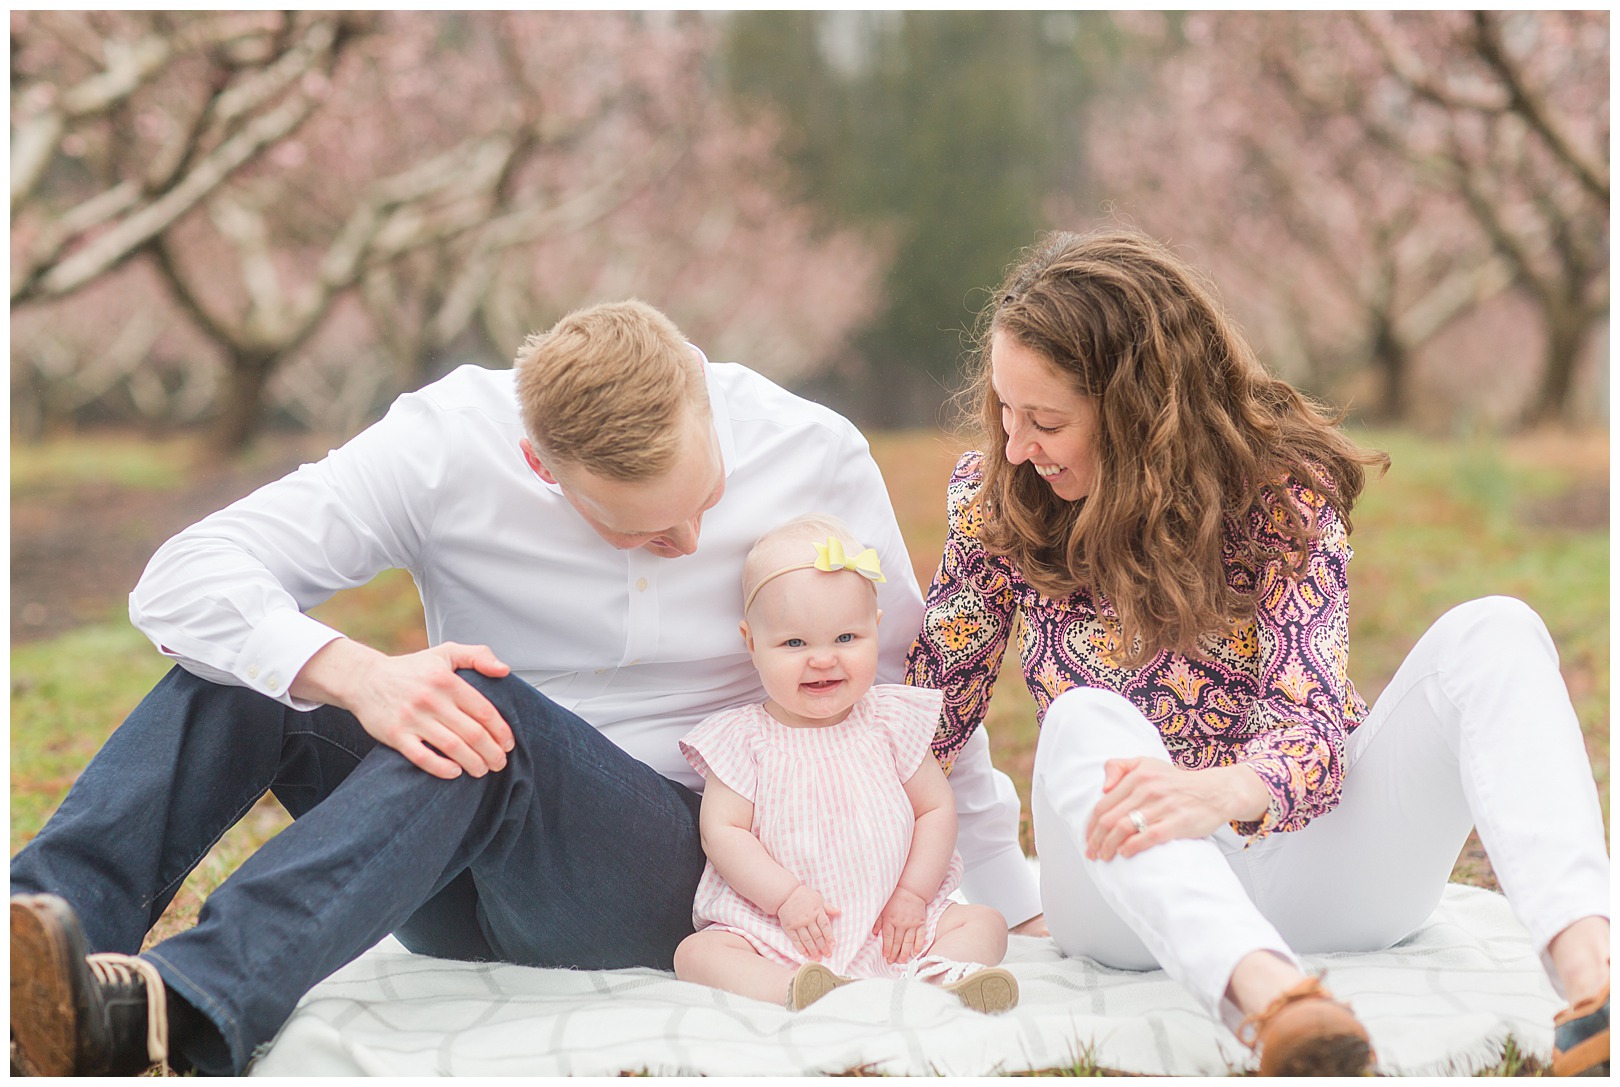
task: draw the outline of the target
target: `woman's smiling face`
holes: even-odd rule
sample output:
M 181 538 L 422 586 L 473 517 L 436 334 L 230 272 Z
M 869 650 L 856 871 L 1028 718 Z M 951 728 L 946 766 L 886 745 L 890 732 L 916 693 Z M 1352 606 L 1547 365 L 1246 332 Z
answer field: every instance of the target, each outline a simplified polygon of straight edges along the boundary
M 1041 354 L 1024 345 L 1006 331 L 995 331 L 991 343 L 991 386 L 1001 405 L 1001 422 L 1007 434 L 1006 457 L 1013 466 L 1028 462 L 1059 498 L 1075 502 L 1088 496 L 1094 487 L 1097 473 L 1095 442 L 1098 419 L 1095 400 L 1074 390 L 1070 379 Z

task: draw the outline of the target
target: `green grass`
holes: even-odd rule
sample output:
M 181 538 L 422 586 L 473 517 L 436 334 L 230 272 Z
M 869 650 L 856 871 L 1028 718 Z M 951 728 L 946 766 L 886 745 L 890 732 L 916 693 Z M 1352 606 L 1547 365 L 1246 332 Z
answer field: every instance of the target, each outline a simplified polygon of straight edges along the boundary
M 135 490 L 170 490 L 183 485 L 195 446 L 179 439 L 156 442 L 127 436 L 98 438 L 92 441 L 54 440 L 36 444 L 13 443 L 10 451 L 12 493 L 31 492 L 61 485 L 108 483 Z
M 1371 483 L 1355 513 L 1351 675 L 1371 701 L 1410 647 L 1439 613 L 1464 600 L 1496 592 L 1520 596 L 1541 612 L 1554 637 L 1588 744 L 1607 815 L 1609 771 L 1609 536 L 1606 523 L 1571 526 L 1535 523 L 1537 505 L 1556 501 L 1576 487 L 1608 484 L 1607 436 L 1574 440 L 1551 436 L 1505 444 L 1481 439 L 1444 443 L 1399 432 L 1359 436 L 1395 457 L 1388 477 Z M 13 853 L 37 831 L 92 753 L 168 667 L 142 637 L 117 620 L 12 649 L 11 846 Z M 122 438 L 13 450 L 13 487 L 37 492 L 77 482 L 110 480 L 127 487 L 177 487 L 194 450 L 182 441 L 153 446 Z M 872 445 L 888 482 L 920 583 L 930 580 L 944 538 L 944 487 L 958 449 L 933 431 L 876 435 Z M 403 652 L 424 645 L 420 605 L 409 577 L 395 571 L 339 596 L 317 611 L 324 620 L 381 649 Z M 1011 774 L 1027 809 L 1029 773 L 1036 735 L 1032 702 L 1010 660 L 987 721 L 996 763 Z M 285 824 L 285 818 L 268 800 L 218 845 L 166 917 L 158 938 L 192 922 L 201 900 L 239 861 Z M 1487 1075 L 1536 1074 L 1512 1047 Z M 1049 1070 L 1054 1075 L 1102 1074 L 1083 1054 L 1072 1067 Z
M 215 467 L 210 450 L 193 436 L 145 437 L 134 431 L 111 431 L 88 437 L 71 436 L 53 437 L 37 443 L 12 442 L 10 449 L 10 477 L 13 495 L 31 494 L 65 486 L 110 485 L 135 491 L 169 491 L 186 486 L 198 467 Z M 284 448 L 295 447 L 317 457 L 321 443 L 302 435 L 295 439 L 282 438 L 279 442 L 266 441 L 251 448 L 232 466 L 245 469 L 272 462 Z
M 1354 516 L 1351 674 L 1369 700 L 1378 693 L 1413 642 L 1441 612 L 1465 600 L 1494 593 L 1521 597 L 1541 614 L 1560 652 L 1562 669 L 1585 734 L 1607 814 L 1609 774 L 1609 537 L 1606 521 L 1600 528 L 1533 524 L 1537 507 L 1597 478 L 1607 485 L 1606 442 L 1603 463 L 1572 468 L 1559 463 L 1558 451 L 1527 442 L 1512 450 L 1488 443 L 1437 444 L 1402 435 L 1377 434 L 1367 440 L 1390 452 L 1395 461 L 1387 478 L 1371 483 Z
M 15 647 L 11 654 L 11 849 L 13 854 L 34 834 L 116 723 L 126 715 L 167 670 L 167 663 L 127 621 L 83 628 L 50 641 Z

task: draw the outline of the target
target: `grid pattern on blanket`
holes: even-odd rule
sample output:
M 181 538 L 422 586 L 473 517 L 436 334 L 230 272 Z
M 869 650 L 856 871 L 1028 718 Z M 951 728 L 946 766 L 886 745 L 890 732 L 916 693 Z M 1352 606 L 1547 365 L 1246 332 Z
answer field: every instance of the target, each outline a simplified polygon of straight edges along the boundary
M 450 962 L 412 955 L 388 940 L 316 987 L 249 1071 L 257 1075 L 610 1075 L 625 1071 L 667 1075 L 811 1075 L 859 1068 L 894 1075 L 992 1075 L 1072 1066 L 1082 1052 L 1107 1069 L 1148 1074 L 1217 1075 L 1252 1067 L 1252 1056 L 1226 1029 L 1203 1016 L 1188 995 L 1161 972 L 1121 972 L 1060 955 L 1051 941 L 1014 936 L 1007 963 L 1021 985 L 1022 1003 L 1008 1015 L 985 1016 L 963 1009 L 951 996 L 922 983 L 878 980 L 846 985 L 799 1014 L 689 983 L 653 970 L 575 971 Z M 1552 1018 L 1560 1005 L 1524 932 L 1499 894 L 1453 884 L 1427 924 L 1397 948 L 1377 953 L 1307 956 L 1311 970 L 1327 969 L 1329 987 L 1352 1004 L 1369 1028 L 1383 1072 L 1402 1075 L 1467 1074 L 1494 1062 L 1510 1034 L 1526 1054 L 1550 1057 Z

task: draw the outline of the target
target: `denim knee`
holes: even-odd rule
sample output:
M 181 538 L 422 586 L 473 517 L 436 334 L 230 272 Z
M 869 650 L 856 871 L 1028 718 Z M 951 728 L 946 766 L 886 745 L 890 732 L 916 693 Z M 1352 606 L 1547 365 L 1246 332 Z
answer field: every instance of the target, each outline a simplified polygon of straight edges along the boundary
M 547 711 L 565 712 L 550 699 L 524 680 L 512 674 L 500 677 L 490 677 L 470 668 L 457 669 L 457 675 L 485 697 L 515 732 L 520 728 L 530 729 L 548 724 L 558 715 L 553 712 L 535 712 L 537 707 Z
M 517 676 L 489 677 L 470 669 L 461 669 L 456 673 L 487 699 L 512 730 L 514 748 L 508 755 L 508 768 L 525 777 L 531 773 L 544 778 L 596 763 L 600 755 L 599 746 L 608 743 L 591 725 Z

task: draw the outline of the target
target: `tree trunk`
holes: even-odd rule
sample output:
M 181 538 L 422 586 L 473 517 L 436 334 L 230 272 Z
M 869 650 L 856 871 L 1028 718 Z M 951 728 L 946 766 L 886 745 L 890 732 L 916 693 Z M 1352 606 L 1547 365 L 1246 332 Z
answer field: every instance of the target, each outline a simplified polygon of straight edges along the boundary
M 1372 412 L 1368 413 L 1371 419 L 1381 423 L 1395 423 L 1405 421 L 1408 409 L 1407 391 L 1410 355 L 1405 345 L 1387 322 L 1380 321 L 1376 326 L 1372 345 L 1371 362 L 1379 380 L 1378 400 Z
M 221 413 L 215 423 L 211 443 L 216 452 L 228 456 L 238 455 L 247 448 L 262 426 L 264 391 L 278 357 L 274 355 L 238 351 L 231 354 Z
M 1542 372 L 1538 387 L 1521 420 L 1525 427 L 1566 422 L 1569 418 L 1576 369 L 1594 319 L 1592 311 L 1586 307 L 1562 305 L 1547 305 L 1542 308 L 1546 326 Z

